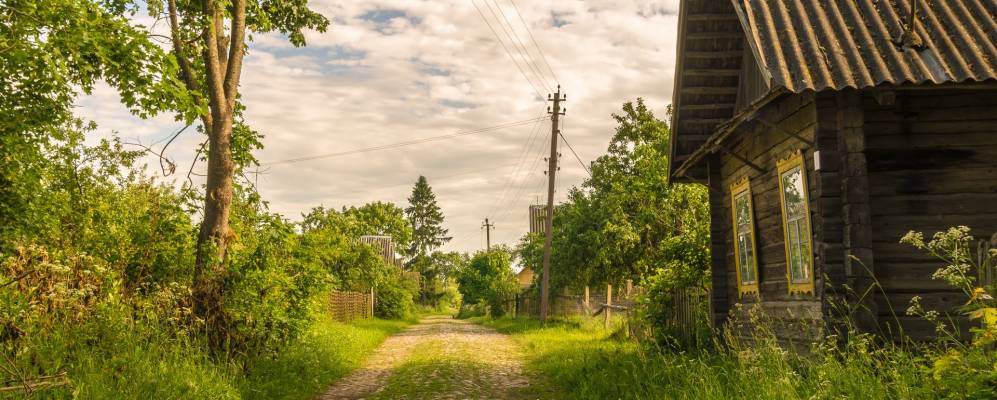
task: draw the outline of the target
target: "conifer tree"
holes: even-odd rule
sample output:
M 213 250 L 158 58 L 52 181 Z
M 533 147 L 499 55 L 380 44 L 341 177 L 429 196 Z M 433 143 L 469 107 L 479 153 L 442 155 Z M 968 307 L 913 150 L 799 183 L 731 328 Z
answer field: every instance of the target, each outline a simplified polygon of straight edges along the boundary
M 449 231 L 441 226 L 444 220 L 442 212 L 436 201 L 436 197 L 424 176 L 420 176 L 415 184 L 411 195 L 408 199 L 410 205 L 404 210 L 412 228 L 413 233 L 408 255 L 417 258 L 428 256 L 432 251 L 453 239 L 446 236 Z

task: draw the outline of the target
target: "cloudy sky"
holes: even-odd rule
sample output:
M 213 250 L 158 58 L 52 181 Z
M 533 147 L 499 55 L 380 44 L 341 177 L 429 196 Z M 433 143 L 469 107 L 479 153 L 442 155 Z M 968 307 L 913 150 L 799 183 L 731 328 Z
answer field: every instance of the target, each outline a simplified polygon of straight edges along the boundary
M 307 48 L 295 48 L 278 35 L 254 35 L 244 68 L 241 88 L 248 124 L 265 134 L 264 149 L 256 154 L 266 172 L 259 177 L 259 188 L 274 210 L 295 221 L 313 206 L 339 207 L 381 200 L 404 206 L 417 177 L 424 174 L 435 191 L 453 239 L 446 249 L 471 251 L 484 247 L 483 219 L 494 221 L 493 243 L 513 243 L 527 231 L 527 206 L 546 196 L 545 162 L 550 122 L 525 122 L 505 128 L 401 147 L 292 162 L 286 160 L 335 154 L 530 120 L 546 114 L 546 96 L 559 82 L 568 98 L 561 131 L 586 164 L 604 152 L 615 126 L 610 116 L 624 102 L 642 96 L 660 118 L 671 98 L 678 0 L 516 1 L 522 20 L 510 0 L 398 0 L 364 1 L 311 0 L 312 7 L 332 21 L 328 33 L 309 32 Z M 97 137 L 114 135 L 157 148 L 182 125 L 165 116 L 150 120 L 135 119 L 121 106 L 114 91 L 104 86 L 79 102 L 79 114 L 100 124 Z M 564 145 L 555 200 L 561 200 L 569 187 L 580 183 L 587 174 Z M 188 131 L 169 147 L 167 154 L 186 170 L 202 137 Z M 532 39 L 538 43 L 551 68 L 547 68 Z

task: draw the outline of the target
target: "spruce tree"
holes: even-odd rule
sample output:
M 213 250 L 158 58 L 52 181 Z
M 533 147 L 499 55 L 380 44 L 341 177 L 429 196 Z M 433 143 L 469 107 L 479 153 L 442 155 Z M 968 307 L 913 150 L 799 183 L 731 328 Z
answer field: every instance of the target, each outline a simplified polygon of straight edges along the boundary
M 442 227 L 444 218 L 441 210 L 436 201 L 436 197 L 424 176 L 420 176 L 415 184 L 411 195 L 408 199 L 409 205 L 405 210 L 406 215 L 412 227 L 413 234 L 408 254 L 414 258 L 427 257 L 432 251 L 451 240 L 447 235 L 448 230 Z

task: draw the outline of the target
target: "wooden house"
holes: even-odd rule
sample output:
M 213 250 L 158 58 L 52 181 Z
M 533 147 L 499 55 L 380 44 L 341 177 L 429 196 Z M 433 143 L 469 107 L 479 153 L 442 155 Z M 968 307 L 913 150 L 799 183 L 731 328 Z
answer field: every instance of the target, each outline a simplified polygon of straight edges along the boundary
M 813 331 L 806 329 L 840 317 L 841 303 L 859 311 L 848 315 L 860 328 L 883 332 L 903 332 L 915 337 L 932 335 L 932 326 L 904 313 L 912 296 L 919 295 L 927 307 L 949 312 L 966 300 L 960 293 L 930 276 L 941 263 L 897 242 L 910 229 L 930 234 L 953 226 L 968 225 L 976 237 L 989 238 L 997 228 L 997 0 L 857 0 L 853 1 L 683 0 L 680 8 L 671 143 L 670 178 L 676 182 L 699 182 L 710 188 L 714 320 L 719 324 L 739 321 L 744 308 L 761 307 L 768 315 L 798 324 L 778 334 L 783 338 L 806 340 Z

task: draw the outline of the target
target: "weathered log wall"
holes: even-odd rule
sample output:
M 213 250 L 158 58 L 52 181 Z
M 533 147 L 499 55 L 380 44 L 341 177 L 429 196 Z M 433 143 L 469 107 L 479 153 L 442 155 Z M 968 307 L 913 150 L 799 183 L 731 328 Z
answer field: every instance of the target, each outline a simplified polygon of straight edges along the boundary
M 806 341 L 813 337 L 822 322 L 822 272 L 819 260 L 815 258 L 815 293 L 811 295 L 789 295 L 781 206 L 776 166 L 777 162 L 802 149 L 808 182 L 812 230 L 817 233 L 821 228 L 819 197 L 813 167 L 813 148 L 807 143 L 783 132 L 790 132 L 812 142 L 816 135 L 816 104 L 814 94 L 802 94 L 780 98 L 760 111 L 758 118 L 774 125 L 779 129 L 772 129 L 758 122 L 748 122 L 741 126 L 726 145 L 731 153 L 743 157 L 763 170 L 758 170 L 730 154 L 720 153 L 710 165 L 719 169 L 719 175 L 710 170 L 711 204 L 714 215 L 711 222 L 714 252 L 723 251 L 714 255 L 714 308 L 717 319 L 722 319 L 726 313 L 733 321 L 733 328 L 746 335 L 754 327 L 745 322 L 750 308 L 759 307 L 770 317 L 777 319 L 774 327 L 778 336 L 785 341 Z M 731 200 L 730 185 L 746 175 L 750 180 L 754 209 L 756 251 L 759 270 L 759 296 L 749 295 L 739 299 L 736 282 L 733 228 L 731 224 Z M 815 240 L 812 247 L 816 249 L 821 245 Z M 722 197 L 716 194 L 717 189 L 722 191 Z
M 900 238 L 910 230 L 922 231 L 927 237 L 953 226 L 968 225 L 976 237 L 984 239 L 997 232 L 997 90 L 954 90 L 897 90 L 892 101 L 880 102 L 870 95 L 863 97 L 871 208 L 876 275 L 886 294 L 878 299 L 880 319 L 885 326 L 895 331 L 898 321 L 906 334 L 916 337 L 927 337 L 934 333 L 933 327 L 919 318 L 904 314 L 912 296 L 919 295 L 926 307 L 942 311 L 952 311 L 966 301 L 964 296 L 941 281 L 931 279 L 931 274 L 943 264 L 909 246 L 899 244 Z M 966 320 L 956 319 L 966 328 Z

